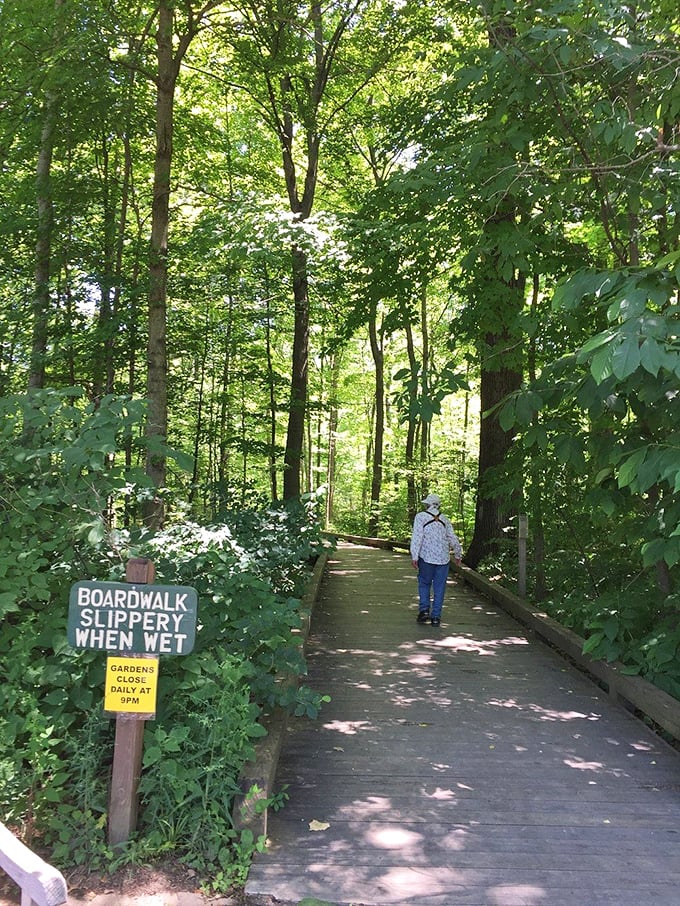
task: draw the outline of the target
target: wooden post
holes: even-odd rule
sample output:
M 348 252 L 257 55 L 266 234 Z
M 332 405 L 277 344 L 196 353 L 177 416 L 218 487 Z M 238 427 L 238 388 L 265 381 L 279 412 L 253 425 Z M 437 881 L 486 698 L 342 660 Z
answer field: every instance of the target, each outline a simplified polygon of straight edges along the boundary
M 114 847 L 128 840 L 132 832 L 136 829 L 138 808 L 138 787 L 141 774 L 145 720 L 134 714 L 119 714 L 116 719 L 116 726 L 110 794 L 108 836 L 109 844 Z M 155 577 L 155 567 L 152 561 L 141 558 L 134 558 L 128 561 L 126 568 L 126 582 L 133 584 L 152 584 Z
M 526 597 L 526 578 L 527 556 L 528 522 L 527 514 L 519 514 L 518 521 L 518 595 L 521 599 Z

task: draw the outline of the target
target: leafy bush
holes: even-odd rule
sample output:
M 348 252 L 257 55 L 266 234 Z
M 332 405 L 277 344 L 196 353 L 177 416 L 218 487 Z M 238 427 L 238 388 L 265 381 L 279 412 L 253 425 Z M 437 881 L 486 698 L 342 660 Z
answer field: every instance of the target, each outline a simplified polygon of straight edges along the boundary
M 0 813 L 30 841 L 39 841 L 59 865 L 80 864 L 95 868 L 175 850 L 199 870 L 227 884 L 241 876 L 245 860 L 260 843 L 233 830 L 231 804 L 241 768 L 262 729 L 257 719 L 263 708 L 282 704 L 301 714 L 315 715 L 323 698 L 283 679 L 306 672 L 300 641 L 300 597 L 322 544 L 314 499 L 296 507 L 227 513 L 215 526 L 182 523 L 154 536 L 142 529 L 115 529 L 116 520 L 131 513 L 147 490 L 145 476 L 123 468 L 121 451 L 136 444 L 143 406 L 108 397 L 96 408 L 74 391 L 47 392 L 0 400 L 0 465 L 4 479 L 0 513 L 5 529 L 0 538 L 0 615 L 4 620 L 0 645 Z M 146 555 L 155 562 L 158 583 L 193 585 L 199 596 L 199 627 L 194 651 L 189 655 L 162 658 L 156 719 L 146 723 L 140 830 L 129 845 L 114 854 L 105 842 L 114 723 L 103 716 L 104 656 L 102 652 L 69 649 L 65 635 L 70 584 L 81 579 L 121 580 L 128 557 Z

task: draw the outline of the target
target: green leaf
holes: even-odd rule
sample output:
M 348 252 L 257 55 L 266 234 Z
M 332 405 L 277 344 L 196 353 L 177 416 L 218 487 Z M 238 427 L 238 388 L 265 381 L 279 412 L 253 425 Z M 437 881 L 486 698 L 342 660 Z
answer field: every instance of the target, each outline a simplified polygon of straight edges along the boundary
M 589 354 L 603 345 L 610 343 L 616 336 L 618 332 L 614 329 L 610 329 L 595 335 L 584 344 L 579 351 L 578 356 L 578 361 L 582 362 L 587 360 Z
M 666 545 L 665 539 L 658 538 L 646 543 L 642 545 L 643 566 L 647 567 L 665 559 Z
M 623 380 L 632 374 L 640 366 L 640 350 L 637 335 L 627 336 L 619 345 L 614 348 L 612 356 L 611 365 L 613 373 L 619 380 Z
M 95 546 L 101 542 L 106 535 L 106 529 L 102 521 L 100 520 L 94 524 L 88 533 L 87 538 L 89 545 Z
M 672 568 L 680 562 L 680 538 L 672 538 L 667 541 L 664 552 L 663 558 L 668 566 Z
M 0 593 L 0 618 L 4 618 L 5 615 L 10 613 L 17 612 L 20 610 L 16 592 L 10 592 L 8 591 Z
M 611 615 L 605 622 L 602 628 L 605 635 L 610 641 L 614 641 L 617 637 L 619 632 L 619 617 Z
M 145 767 L 149 767 L 161 761 L 163 757 L 163 754 L 161 750 L 158 746 L 148 746 L 144 752 L 143 762 Z
M 263 725 L 259 723 L 253 723 L 247 730 L 247 734 L 249 738 L 261 738 L 267 735 L 267 731 Z
M 663 456 L 663 452 L 657 449 L 650 449 L 647 456 L 638 468 L 636 486 L 636 490 L 645 493 L 649 488 L 658 483 L 661 477 L 660 472 L 660 467 Z
M 647 455 L 648 450 L 647 446 L 637 450 L 626 458 L 619 467 L 617 478 L 618 486 L 621 488 L 626 487 L 634 483 L 638 477 L 638 472 Z
M 528 391 L 518 395 L 516 402 L 516 414 L 517 422 L 523 426 L 528 426 L 534 417 L 538 409 L 540 409 L 542 402 L 540 395 L 532 391 Z
M 641 345 L 639 350 L 640 356 L 640 363 L 645 370 L 656 378 L 664 363 L 665 353 L 664 347 L 654 340 L 647 336 Z
M 593 357 L 590 366 L 590 371 L 596 384 L 600 384 L 612 375 L 612 349 L 609 345 L 599 350 Z
M 604 638 L 604 633 L 600 632 L 595 632 L 584 643 L 582 651 L 586 654 L 592 653 L 600 645 Z
M 610 288 L 611 275 L 590 269 L 584 269 L 571 276 L 565 281 L 557 286 L 553 295 L 552 306 L 555 310 L 560 308 L 575 309 L 582 301 L 585 296 L 601 294 L 604 288 Z
M 544 425 L 538 424 L 540 425 L 531 425 L 524 434 L 524 443 L 527 448 L 537 447 L 541 450 L 545 450 L 548 443 L 548 438 L 547 431 Z
M 506 432 L 512 429 L 516 423 L 516 414 L 517 398 L 512 395 L 505 403 L 501 409 L 498 417 L 498 421 L 501 428 Z
M 611 466 L 601 469 L 597 474 L 594 480 L 594 484 L 597 485 L 601 484 L 604 481 L 612 477 L 613 471 Z

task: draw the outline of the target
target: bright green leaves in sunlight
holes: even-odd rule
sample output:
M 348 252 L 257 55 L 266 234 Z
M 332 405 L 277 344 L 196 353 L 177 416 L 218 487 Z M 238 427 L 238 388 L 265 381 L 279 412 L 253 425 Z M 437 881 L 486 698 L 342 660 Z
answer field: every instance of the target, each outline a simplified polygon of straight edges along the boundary
M 641 269 L 636 271 L 621 270 L 610 272 L 583 271 L 565 281 L 555 293 L 554 305 L 569 308 L 591 300 L 597 305 L 605 308 L 609 327 L 595 335 L 582 346 L 578 353 L 578 362 L 587 364 L 597 385 L 613 376 L 619 382 L 625 381 L 640 369 L 655 379 L 664 371 L 680 376 L 680 342 L 677 336 L 677 321 L 680 310 L 677 300 L 678 284 L 677 276 L 671 271 L 660 269 Z
M 454 371 L 448 364 L 437 373 L 433 372 L 424 377 L 420 365 L 414 372 L 409 368 L 400 369 L 394 375 L 394 380 L 401 383 L 401 387 L 394 394 L 394 400 L 398 407 L 403 421 L 420 419 L 426 423 L 430 423 L 435 415 L 440 415 L 443 400 L 451 394 L 459 390 L 470 390 L 468 382 L 462 373 Z
M 590 309 L 595 317 L 607 324 L 582 344 L 576 352 L 547 367 L 534 385 L 506 400 L 499 417 L 505 429 L 518 428 L 526 447 L 544 450 L 549 446 L 557 458 L 577 470 L 591 486 L 591 502 L 610 516 L 629 512 L 632 498 L 640 533 L 642 561 L 646 568 L 662 560 L 669 568 L 680 562 L 680 352 L 677 260 L 667 258 L 657 267 L 605 271 L 583 270 L 560 284 L 552 304 L 558 310 Z M 574 449 L 582 453 L 580 468 L 577 456 L 563 454 Z

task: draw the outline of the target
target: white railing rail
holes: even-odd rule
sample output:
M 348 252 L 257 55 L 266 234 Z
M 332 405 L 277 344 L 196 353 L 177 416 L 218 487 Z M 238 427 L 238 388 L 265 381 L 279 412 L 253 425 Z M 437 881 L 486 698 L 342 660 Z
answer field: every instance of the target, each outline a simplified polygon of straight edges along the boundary
M 0 868 L 17 884 L 21 891 L 21 906 L 62 906 L 68 902 L 66 882 L 60 872 L 48 864 L 19 840 L 15 836 L 4 824 L 0 823 Z

